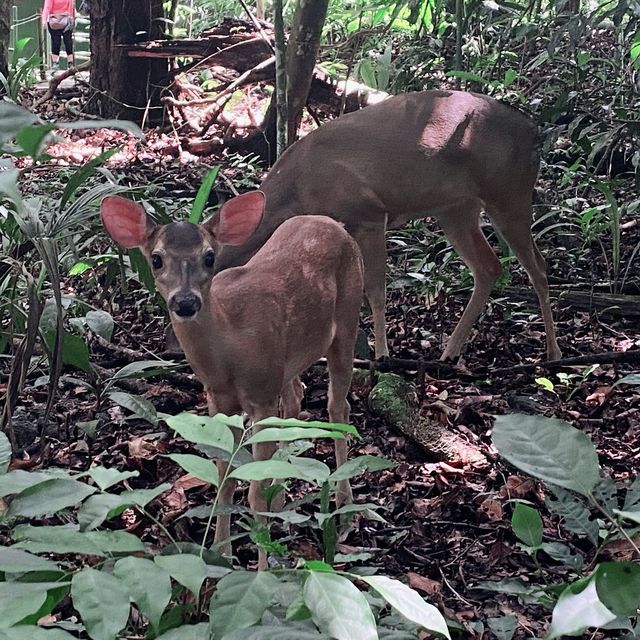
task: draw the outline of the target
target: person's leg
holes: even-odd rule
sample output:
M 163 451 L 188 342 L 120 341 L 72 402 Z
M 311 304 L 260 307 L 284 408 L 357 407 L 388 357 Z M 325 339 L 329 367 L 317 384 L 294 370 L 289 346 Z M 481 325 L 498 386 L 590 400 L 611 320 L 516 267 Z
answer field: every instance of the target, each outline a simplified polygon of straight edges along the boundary
M 49 27 L 48 26 L 48 30 L 51 38 L 51 67 L 55 69 L 59 67 L 59 56 L 61 47 L 62 37 L 62 32 L 59 30 L 54 30 Z
M 73 49 L 73 32 L 71 28 L 63 32 L 63 36 L 66 54 L 67 54 L 67 64 L 68 68 L 72 67 L 74 62 Z

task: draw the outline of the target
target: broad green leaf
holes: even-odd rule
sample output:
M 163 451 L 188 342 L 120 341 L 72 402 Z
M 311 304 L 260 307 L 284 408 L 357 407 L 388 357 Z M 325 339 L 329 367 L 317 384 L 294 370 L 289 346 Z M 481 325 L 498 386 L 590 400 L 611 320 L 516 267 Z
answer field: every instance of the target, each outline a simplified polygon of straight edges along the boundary
M 567 587 L 560 596 L 552 614 L 552 620 L 547 637 L 550 640 L 566 635 L 577 635 L 584 632 L 588 627 L 602 627 L 616 619 L 616 615 L 604 606 L 598 597 L 594 576 L 587 580 L 581 580 Z
M 101 153 L 84 164 L 69 177 L 62 195 L 59 202 L 58 210 L 62 212 L 69 201 L 72 197 L 77 195 L 78 189 L 87 179 L 96 173 L 96 169 L 120 150 L 116 146 Z M 97 331 L 95 332 L 110 341 L 110 336 L 106 337 Z
M 564 564 L 578 574 L 580 573 L 583 567 L 584 563 L 582 556 L 576 553 L 568 546 L 562 543 L 556 542 L 551 542 L 547 543 L 542 543 L 539 548 L 555 560 Z
M 498 640 L 511 640 L 518 626 L 518 621 L 515 615 L 506 615 L 499 618 L 488 618 L 487 621 L 489 627 Z
M 37 612 L 47 599 L 47 586 L 41 583 L 30 583 L 0 582 L 0 629 L 13 626 L 29 615 Z
M 200 557 L 187 553 L 182 554 L 168 555 L 160 555 L 154 557 L 154 562 L 170 574 L 172 578 L 189 590 L 197 599 L 201 588 L 204 581 L 207 576 L 207 565 Z
M 374 616 L 365 597 L 348 579 L 334 573 L 316 572 L 311 571 L 305 581 L 303 588 L 303 595 L 304 601 L 310 612 L 313 620 L 320 630 L 338 640 L 377 640 L 378 636 Z
M 19 549 L 0 546 L 0 572 L 11 573 L 26 573 L 34 571 L 62 571 L 55 563 L 27 552 Z
M 640 607 L 640 565 L 630 562 L 606 562 L 598 566 L 596 573 L 596 589 L 600 602 L 618 616 L 623 616 L 627 617 L 636 615 L 637 611 Z
M 222 638 L 232 631 L 252 626 L 260 620 L 264 612 L 270 605 L 274 597 L 278 584 L 277 578 L 269 572 L 254 572 L 236 571 L 222 578 L 218 584 L 216 592 L 211 601 L 209 610 L 210 628 L 215 638 Z
M 121 514 L 128 507 L 137 506 L 142 507 L 170 488 L 171 484 L 165 483 L 153 489 L 141 489 L 124 492 L 118 495 L 106 493 L 92 496 L 84 502 L 78 511 L 78 521 L 82 531 L 88 531 L 97 528 L 106 520 Z
M 41 124 L 39 125 L 34 125 L 21 129 L 16 136 L 15 141 L 24 151 L 28 155 L 36 159 L 43 150 L 43 142 L 55 127 L 53 124 Z
M 188 473 L 199 479 L 218 487 L 218 470 L 215 464 L 209 460 L 192 454 L 170 454 L 166 456 L 178 464 Z
M 103 531 L 91 531 L 81 533 L 91 542 L 92 542 L 108 555 L 137 553 L 146 551 L 145 544 L 136 536 L 126 531 L 116 530 L 105 530 Z
M 12 517 L 19 516 L 35 518 L 55 513 L 63 509 L 76 505 L 94 493 L 96 489 L 84 483 L 69 479 L 56 478 L 48 480 L 26 489 L 13 499 L 7 513 Z
M 586 435 L 562 420 L 522 414 L 512 414 L 496 417 L 492 438 L 494 444 L 502 456 L 512 464 L 526 473 L 547 482 L 576 492 L 588 496 L 599 480 L 600 475 L 595 447 Z
M 640 525 L 640 510 L 636 511 L 631 511 L 615 510 L 615 514 L 621 517 L 632 521 Z
M 132 122 L 123 120 L 85 120 L 66 123 L 56 122 L 56 129 L 70 129 L 74 130 L 79 129 L 117 129 L 131 134 L 139 138 L 144 139 L 144 134 L 138 125 Z
M 290 441 L 315 438 L 323 438 L 344 439 L 344 433 L 337 431 L 330 431 L 325 429 L 313 428 L 302 429 L 297 427 L 291 427 L 286 429 L 282 428 L 265 428 L 257 432 L 247 440 L 247 444 L 267 442 Z
M 545 499 L 545 503 L 551 511 L 563 518 L 563 525 L 570 530 L 580 535 L 586 535 L 589 540 L 593 545 L 597 545 L 599 533 L 597 520 L 591 516 L 591 513 L 584 503 L 582 499 L 566 490 L 559 487 L 551 486 L 551 494 Z
M 335 423 L 319 421 L 305 421 L 294 418 L 286 418 L 270 417 L 255 423 L 255 426 L 266 427 L 297 428 L 307 429 L 308 428 L 315 428 L 333 431 L 339 431 L 360 437 L 357 431 L 353 425 L 342 423 Z
M 116 561 L 113 571 L 113 575 L 124 583 L 141 613 L 146 616 L 153 628 L 157 630 L 162 615 L 171 598 L 171 580 L 168 572 L 159 565 L 148 559 L 129 556 Z
M 141 378 L 150 377 L 176 367 L 176 363 L 160 360 L 146 360 L 133 362 L 126 365 L 120 369 L 112 376 L 111 381 L 130 378 Z
M 140 396 L 120 391 L 111 391 L 107 393 L 111 400 L 117 404 L 131 411 L 136 416 L 154 425 L 158 423 L 158 418 L 154 405 L 148 400 Z
M 26 109 L 13 103 L 3 100 L 0 104 L 0 145 L 5 142 L 14 139 L 18 132 L 24 128 L 42 122 L 37 116 Z
M 29 626 L 28 639 L 25 635 L 25 628 L 20 625 L 15 627 L 6 629 L 0 628 L 0 640 L 76 640 L 76 636 L 73 636 L 66 632 L 60 629 L 49 629 L 33 626 Z
M 430 632 L 439 634 L 447 638 L 450 637 L 445 619 L 436 607 L 424 601 L 417 592 L 399 581 L 383 576 L 363 576 L 359 578 L 367 583 L 395 609 L 402 615 L 411 621 Z
M 197 444 L 203 444 L 215 447 L 224 451 L 231 453 L 234 448 L 234 438 L 233 433 L 224 421 L 216 416 L 211 417 L 207 416 L 199 416 L 187 412 L 164 419 L 168 426 L 179 434 L 184 439 Z
M 613 384 L 612 389 L 621 384 L 627 384 L 640 385 L 640 374 L 629 374 L 620 379 Z
M 375 456 L 365 455 L 349 460 L 329 476 L 329 480 L 335 482 L 352 478 L 366 471 L 373 472 L 392 468 L 396 466 L 396 463 L 384 458 Z
M 324 463 L 316 459 L 300 456 L 289 456 L 289 462 L 296 467 L 304 480 L 318 484 L 321 484 L 327 481 L 331 472 L 329 467 Z
M 89 355 L 88 347 L 84 339 L 65 330 L 63 338 L 62 357 L 64 363 L 70 365 L 74 366 L 86 372 L 92 371 Z
M 626 511 L 632 511 L 640 507 L 640 473 L 631 484 L 628 488 L 625 497 L 623 509 Z
M 215 182 L 220 167 L 216 164 L 208 173 L 198 190 L 192 206 L 188 221 L 194 224 L 200 223 L 203 211 L 208 201 L 211 190 Z
M 237 630 L 224 636 L 224 640 L 330 640 L 329 637 L 314 630 L 310 630 L 307 626 L 303 627 L 299 624 L 294 624 L 289 621 L 286 625 L 260 626 Z M 201 637 L 196 640 L 203 640 Z
M 384 523 L 386 523 L 385 519 L 375 512 L 375 509 L 380 509 L 382 505 L 376 505 L 372 503 L 357 503 L 344 505 L 328 513 L 316 513 L 315 517 L 321 525 L 326 519 L 340 515 L 352 513 L 362 513 L 364 517 L 373 520 Z
M 37 553 L 70 553 L 84 555 L 104 556 L 103 550 L 74 526 L 42 526 L 20 525 L 13 529 L 12 534 L 13 539 L 18 541 L 13 548 L 21 548 Z
M 114 327 L 114 321 L 112 316 L 107 312 L 100 310 L 92 310 L 87 313 L 85 318 L 87 325 L 93 332 L 101 337 L 105 340 L 110 341 L 111 339 Z
M 516 536 L 526 545 L 530 547 L 539 547 L 543 540 L 543 525 L 542 520 L 537 510 L 529 506 L 518 502 L 516 503 L 511 522 L 512 528 Z
M 3 475 L 0 475 L 0 498 L 10 495 L 20 493 L 30 487 L 49 481 L 55 477 L 50 473 L 20 470 L 12 470 Z
M 8 470 L 12 455 L 11 445 L 7 437 L 4 432 L 0 431 L 0 476 L 6 474 Z
M 259 481 L 269 479 L 281 479 L 296 478 L 305 480 L 309 479 L 307 473 L 296 466 L 288 462 L 277 460 L 267 460 L 263 461 L 256 461 L 245 464 L 237 468 L 231 472 L 230 477 L 241 480 L 252 481 Z
M 116 636 L 126 625 L 129 617 L 130 607 L 130 596 L 126 586 L 115 576 L 92 569 L 85 569 L 74 575 L 71 590 L 74 608 L 80 613 L 88 634 L 94 640 L 115 640 Z
M 184 625 L 174 629 L 172 629 L 158 637 L 157 640 L 205 640 L 209 637 L 208 632 L 208 623 L 201 623 L 194 625 Z
M 139 476 L 139 471 L 120 471 L 114 468 L 108 468 L 99 466 L 95 466 L 89 469 L 89 475 L 97 484 L 101 491 L 103 491 L 125 480 Z

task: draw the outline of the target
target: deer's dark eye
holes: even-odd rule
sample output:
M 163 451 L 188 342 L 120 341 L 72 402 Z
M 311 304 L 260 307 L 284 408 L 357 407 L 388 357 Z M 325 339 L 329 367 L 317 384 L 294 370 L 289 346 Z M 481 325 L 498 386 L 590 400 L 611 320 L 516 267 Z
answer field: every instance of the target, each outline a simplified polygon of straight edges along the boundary
M 153 269 L 157 270 L 158 269 L 162 268 L 163 264 L 163 262 L 162 258 L 160 254 L 154 253 L 156 254 L 152 254 L 151 261 Z
M 214 264 L 215 258 L 214 252 L 210 250 L 204 254 L 203 262 L 204 261 L 205 268 L 212 268 Z

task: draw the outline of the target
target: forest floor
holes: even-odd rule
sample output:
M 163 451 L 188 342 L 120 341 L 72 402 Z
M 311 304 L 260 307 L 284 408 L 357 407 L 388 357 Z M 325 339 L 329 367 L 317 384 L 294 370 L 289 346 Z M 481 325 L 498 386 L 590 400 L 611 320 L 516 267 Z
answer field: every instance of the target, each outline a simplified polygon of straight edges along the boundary
M 637 387 L 613 384 L 640 365 L 615 363 L 562 367 L 563 379 L 543 367 L 523 373 L 514 366 L 544 360 L 544 333 L 536 302 L 519 294 L 530 289 L 526 275 L 512 262 L 510 290 L 496 291 L 457 364 L 459 374 L 425 375 L 420 412 L 426 422 L 443 427 L 479 456 L 450 455 L 445 459 L 421 447 L 374 415 L 367 405 L 368 383 L 363 377 L 351 390 L 352 420 L 362 437 L 351 443 L 350 455 L 382 455 L 397 463 L 391 470 L 363 475 L 354 482 L 355 502 L 377 504 L 386 523 L 358 517 L 338 546 L 339 553 L 367 552 L 372 556 L 361 563 L 407 581 L 452 620 L 464 625 L 463 639 L 490 638 L 486 620 L 512 614 L 518 618 L 516 638 L 541 637 L 549 624 L 550 610 L 516 596 L 481 587 L 482 582 L 519 578 L 524 585 L 562 583 L 574 578 L 566 568 L 543 553 L 538 555 L 539 567 L 518 543 L 509 524 L 515 499 L 528 502 L 543 514 L 545 542 L 563 542 L 585 557 L 585 563 L 631 557 L 631 549 L 619 541 L 595 552 L 582 538 L 568 531 L 546 507 L 544 486 L 520 474 L 499 458 L 490 441 L 493 416 L 513 412 L 553 416 L 568 421 L 588 435 L 597 447 L 601 467 L 621 488 L 640 470 L 640 394 Z M 96 412 L 95 397 L 84 387 L 65 382 L 49 425 L 40 425 L 46 388 L 28 385 L 13 418 L 24 454 L 13 466 L 35 469 L 57 466 L 83 471 L 93 463 L 141 473 L 130 482 L 133 488 L 149 488 L 168 481 L 173 488 L 155 500 L 151 509 L 156 517 L 178 540 L 199 541 L 204 522 L 179 516 L 211 499 L 211 488 L 187 475 L 163 454 L 185 447 L 163 427 L 132 418 L 116 404 Z M 548 261 L 560 346 L 565 357 L 640 349 L 639 315 L 577 307 L 570 294 L 577 282 L 587 294 L 597 294 L 597 284 L 608 280 L 599 239 L 585 246 L 550 231 L 538 242 Z M 68 134 L 49 150 L 55 166 L 40 170 L 26 189 L 38 191 L 60 165 L 84 162 L 88 150 L 120 145 L 122 150 L 110 165 L 123 184 L 158 184 L 157 197 L 189 200 L 204 175 L 203 165 L 221 162 L 219 158 L 190 159 L 165 153 L 160 147 L 170 134 L 152 131 L 143 144 L 122 133 L 98 131 Z M 387 318 L 391 354 L 401 358 L 436 360 L 461 314 L 470 289 L 433 291 L 428 282 L 402 286 L 412 266 L 397 242 L 392 242 Z M 100 271 L 66 278 L 66 292 L 114 315 L 116 326 L 112 345 L 93 339 L 92 362 L 108 371 L 164 352 L 166 316 L 151 295 L 132 282 L 126 295 L 104 287 Z M 143 395 L 163 412 L 207 411 L 203 394 L 188 384 L 182 386 L 161 376 L 141 382 Z M 326 374 L 317 366 L 306 377 L 305 410 L 315 419 L 326 419 Z M 129 515 L 111 525 L 133 531 L 153 547 L 166 543 L 162 530 L 152 521 Z M 320 557 L 316 540 L 307 531 L 293 527 L 289 544 L 293 556 Z M 432 223 L 418 223 L 405 235 L 394 231 L 391 238 L 420 247 L 439 233 Z M 623 220 L 622 255 L 629 257 L 640 242 L 640 227 L 631 219 Z M 255 567 L 254 547 L 241 537 L 234 548 L 240 565 Z M 333 464 L 331 446 L 318 442 L 310 453 Z M 78 425 L 96 418 L 100 422 L 95 437 L 88 437 Z M 46 103 L 46 114 L 65 113 L 65 99 Z M 225 171 L 232 180 L 243 170 L 228 164 Z M 298 499 L 303 488 L 293 484 L 288 495 Z M 541 198 L 553 189 L 542 180 Z M 601 632 L 591 638 L 618 637 Z M 362 323 L 371 338 L 369 318 Z M 403 374 L 418 383 L 415 372 Z M 448 269 L 461 270 L 459 262 Z

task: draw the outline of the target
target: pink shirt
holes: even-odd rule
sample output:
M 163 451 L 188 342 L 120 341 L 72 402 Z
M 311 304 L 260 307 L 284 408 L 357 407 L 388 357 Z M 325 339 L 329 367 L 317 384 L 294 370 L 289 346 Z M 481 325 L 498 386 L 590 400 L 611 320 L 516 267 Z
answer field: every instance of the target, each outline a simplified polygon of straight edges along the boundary
M 42 24 L 46 25 L 50 15 L 55 14 L 68 14 L 71 16 L 75 16 L 75 0 L 44 0 L 44 4 L 42 12 Z

